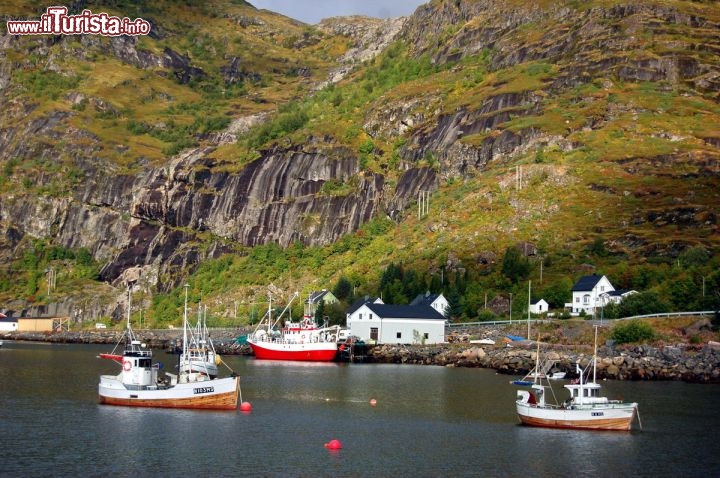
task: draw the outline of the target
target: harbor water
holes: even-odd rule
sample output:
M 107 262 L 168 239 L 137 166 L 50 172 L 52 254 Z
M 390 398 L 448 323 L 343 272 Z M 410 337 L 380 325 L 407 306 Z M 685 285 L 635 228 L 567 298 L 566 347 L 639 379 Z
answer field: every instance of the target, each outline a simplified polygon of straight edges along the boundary
M 513 404 L 517 388 L 509 384 L 510 377 L 490 370 L 409 365 L 274 362 L 239 356 L 224 356 L 225 363 L 241 375 L 242 400 L 252 404 L 251 413 L 129 408 L 99 405 L 97 394 L 99 375 L 119 372 L 117 363 L 97 358 L 100 352 L 110 352 L 105 346 L 5 342 L 0 350 L 0 429 L 2 433 L 0 476 L 16 477 L 74 476 L 333 477 L 543 477 L 720 476 L 720 388 L 716 385 L 696 385 L 677 382 L 603 382 L 607 396 L 638 402 L 642 429 L 629 432 L 598 432 L 530 428 L 519 425 Z M 168 371 L 173 371 L 173 356 L 155 353 Z M 341 441 L 342 449 L 333 451 L 323 446 L 334 439 Z

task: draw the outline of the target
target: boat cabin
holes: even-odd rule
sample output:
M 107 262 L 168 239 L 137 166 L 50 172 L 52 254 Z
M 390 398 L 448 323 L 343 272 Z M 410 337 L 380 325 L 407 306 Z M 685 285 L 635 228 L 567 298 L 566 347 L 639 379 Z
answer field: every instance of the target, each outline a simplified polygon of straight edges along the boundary
M 601 386 L 596 383 L 586 383 L 584 384 L 576 384 L 564 385 L 570 391 L 570 401 L 575 404 L 607 403 L 607 398 L 600 395 Z

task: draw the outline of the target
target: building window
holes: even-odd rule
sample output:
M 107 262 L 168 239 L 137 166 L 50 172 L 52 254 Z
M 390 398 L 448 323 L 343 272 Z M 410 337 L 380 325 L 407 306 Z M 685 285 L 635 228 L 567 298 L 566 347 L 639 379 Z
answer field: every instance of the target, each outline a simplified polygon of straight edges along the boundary
M 378 339 L 378 328 L 374 327 L 373 326 L 370 330 L 370 336 L 371 340 L 373 340 L 377 341 Z
M 577 304 L 578 302 L 579 304 L 580 299 L 581 298 L 577 297 L 575 299 Z
M 590 302 L 590 295 L 584 295 L 583 298 L 583 304 L 588 305 Z
M 359 315 L 359 319 L 357 320 L 362 320 L 363 315 L 361 312 Z
M 402 337 L 402 336 L 401 332 L 397 332 L 396 334 L 396 338 L 399 339 L 403 338 Z
M 373 320 L 373 315 L 371 312 L 369 315 L 369 320 Z
M 424 339 L 427 339 L 425 340 L 429 339 L 429 333 L 424 333 Z

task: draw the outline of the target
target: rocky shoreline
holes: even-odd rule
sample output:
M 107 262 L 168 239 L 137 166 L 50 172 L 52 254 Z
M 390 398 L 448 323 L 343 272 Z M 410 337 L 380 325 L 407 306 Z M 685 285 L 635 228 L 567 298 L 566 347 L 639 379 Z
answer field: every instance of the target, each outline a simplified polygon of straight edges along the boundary
M 655 347 L 645 345 L 625 346 L 603 346 L 598 348 L 599 359 L 597 374 L 599 379 L 624 380 L 657 380 L 680 381 L 695 383 L 720 384 L 720 347 L 712 345 L 679 345 Z M 499 345 L 484 345 L 468 343 L 459 343 L 432 345 L 386 345 L 368 346 L 356 351 L 358 360 L 368 363 L 392 363 L 457 367 L 488 368 L 507 375 L 523 375 L 535 366 L 536 348 L 531 342 L 516 344 L 509 348 L 499 341 Z M 1 334 L 2 340 L 37 341 L 52 343 L 101 344 L 117 344 L 123 335 L 116 331 L 94 331 L 46 333 L 42 332 L 18 332 Z M 566 372 L 568 378 L 575 378 L 575 362 L 585 367 L 592 359 L 592 348 L 587 346 L 553 345 L 550 350 L 542 350 L 542 358 L 555 361 L 554 371 Z M 240 329 L 215 329 L 212 334 L 216 348 L 221 355 L 252 355 L 249 347 L 236 345 L 235 338 L 247 332 Z M 155 349 L 171 350 L 182 336 L 180 329 L 135 331 L 139 338 Z
M 626 380 L 662 380 L 720 384 L 720 347 L 683 345 L 656 347 L 643 346 L 598 347 L 597 379 Z M 524 375 L 534 367 L 537 353 L 535 346 L 529 344 L 507 347 L 494 345 L 448 344 L 433 346 L 408 346 L 388 345 L 376 346 L 369 351 L 369 361 L 380 363 L 399 363 L 461 367 L 473 367 L 494 369 L 499 373 L 514 375 Z M 577 378 L 575 362 L 584 367 L 592 361 L 592 350 L 588 347 L 555 346 L 551 351 L 541 351 L 541 359 L 556 361 L 551 372 L 566 372 L 566 378 Z

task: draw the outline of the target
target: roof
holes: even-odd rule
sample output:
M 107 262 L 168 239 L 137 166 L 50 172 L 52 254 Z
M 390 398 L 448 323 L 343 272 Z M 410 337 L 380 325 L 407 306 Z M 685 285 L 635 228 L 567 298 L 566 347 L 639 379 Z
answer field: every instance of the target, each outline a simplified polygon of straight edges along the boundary
M 446 318 L 435 309 L 428 305 L 402 305 L 380 304 L 370 303 L 365 305 L 379 317 L 382 318 L 420 319 L 435 320 L 446 320 Z
M 355 301 L 352 305 L 351 305 L 347 311 L 348 314 L 351 314 L 360 308 L 363 304 L 371 304 L 379 300 L 380 300 L 378 297 L 365 296 Z M 382 303 L 382 301 L 379 302 Z
M 544 299 L 536 299 L 538 300 L 531 301 L 531 305 L 535 305 L 541 302 L 541 301 L 547 303 Z
M 324 288 L 323 290 L 319 291 L 312 292 L 308 300 L 308 303 L 317 303 L 324 299 L 325 295 L 326 295 L 330 292 Z
M 429 291 L 424 294 L 419 294 L 409 305 L 413 306 L 422 305 L 431 305 L 436 299 L 440 297 L 441 294 L 431 294 Z
M 581 277 L 575 284 L 572 289 L 573 292 L 578 291 L 589 291 L 593 290 L 598 283 L 604 276 L 593 274 L 593 275 Z

